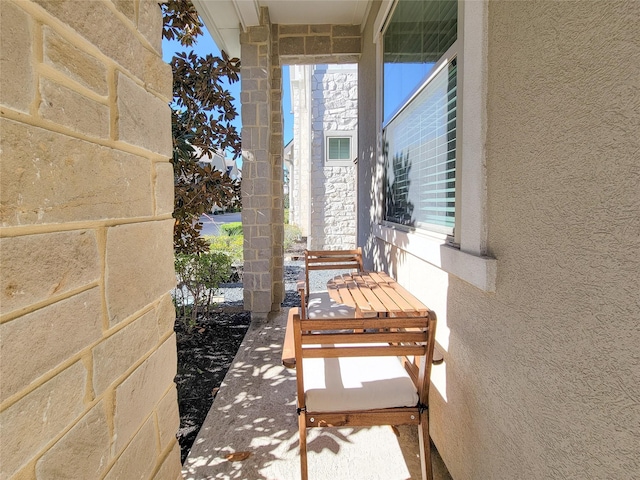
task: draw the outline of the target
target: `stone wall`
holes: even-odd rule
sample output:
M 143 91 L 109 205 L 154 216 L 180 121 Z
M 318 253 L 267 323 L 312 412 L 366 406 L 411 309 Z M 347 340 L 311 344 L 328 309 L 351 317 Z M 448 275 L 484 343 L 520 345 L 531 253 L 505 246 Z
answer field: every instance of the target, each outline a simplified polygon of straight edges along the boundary
M 291 67 L 291 86 L 294 117 L 294 172 L 292 186 L 292 208 L 291 221 L 301 227 L 310 249 L 329 249 L 352 248 L 356 245 L 356 223 L 357 167 L 354 160 L 357 156 L 358 96 L 358 77 L 356 65 L 340 64 L 325 65 L 295 65 Z M 331 163 L 326 163 L 325 134 L 350 136 L 353 143 L 352 156 L 349 160 Z
M 288 64 L 354 63 L 358 61 L 362 46 L 362 39 L 359 25 L 277 25 L 278 37 L 277 52 L 284 62 Z
M 284 256 L 283 155 L 281 70 L 277 48 L 278 34 L 277 27 L 270 24 L 268 10 L 264 7 L 261 11 L 261 25 L 247 29 L 241 36 L 242 60 L 241 82 L 243 167 L 242 198 L 243 207 L 242 218 L 245 242 L 244 247 L 244 307 L 255 315 L 264 316 L 269 312 L 279 310 L 284 296 Z
M 169 293 L 174 284 L 172 240 L 173 176 L 169 158 L 171 151 L 170 101 L 172 90 L 170 67 L 161 60 L 161 13 L 157 2 L 144 0 L 70 2 L 3 0 L 0 4 L 1 25 L 0 90 L 0 130 L 2 145 L 0 188 L 0 359 L 0 478 L 40 479 L 63 478 L 138 478 L 175 479 L 181 477 L 179 448 L 175 435 L 179 422 L 175 384 L 176 360 L 173 305 Z
M 244 233 L 244 307 L 255 316 L 266 317 L 268 312 L 279 310 L 284 297 L 284 244 L 283 167 L 282 64 L 347 63 L 357 62 L 361 49 L 360 27 L 351 25 L 280 25 L 271 23 L 268 8 L 262 7 L 260 13 L 260 25 L 247 28 L 240 36 L 242 63 L 241 81 L 243 169 L 242 196 L 243 207 L 242 218 Z
M 339 136 L 343 131 L 345 136 L 352 135 L 351 142 L 357 142 L 358 109 L 357 83 L 357 65 L 315 65 L 310 80 L 312 109 L 311 117 L 310 216 L 310 232 L 308 243 L 310 249 L 331 249 L 352 248 L 356 247 L 356 165 L 351 157 L 347 162 L 332 164 L 326 160 L 325 133 L 330 132 Z

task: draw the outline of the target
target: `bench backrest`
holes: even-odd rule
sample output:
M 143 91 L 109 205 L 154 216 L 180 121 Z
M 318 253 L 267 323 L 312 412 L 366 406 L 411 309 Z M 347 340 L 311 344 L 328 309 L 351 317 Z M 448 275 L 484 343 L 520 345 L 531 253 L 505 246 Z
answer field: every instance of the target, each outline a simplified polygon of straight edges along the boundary
M 303 319 L 298 313 L 292 314 L 298 395 L 298 400 L 304 402 L 304 381 L 303 358 L 373 357 L 378 356 L 400 356 L 417 389 L 420 403 L 428 406 L 428 397 L 431 367 L 435 341 L 436 315 L 430 310 L 425 317 L 397 317 L 340 319 L 339 326 L 340 330 L 336 330 L 336 321 Z
M 351 250 L 305 250 L 305 258 L 306 294 L 309 294 L 309 272 L 313 270 L 353 270 L 364 271 L 361 246 Z

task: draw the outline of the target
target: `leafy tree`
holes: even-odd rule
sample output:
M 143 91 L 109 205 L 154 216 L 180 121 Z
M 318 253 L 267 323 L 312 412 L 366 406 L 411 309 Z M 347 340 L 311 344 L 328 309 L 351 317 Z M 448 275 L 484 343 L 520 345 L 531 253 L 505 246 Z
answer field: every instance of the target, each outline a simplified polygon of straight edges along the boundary
M 175 184 L 174 229 L 174 249 L 181 253 L 198 253 L 208 250 L 208 244 L 200 235 L 202 224 L 198 221 L 201 215 L 212 211 L 215 206 L 235 206 L 240 200 L 240 185 L 225 173 L 214 170 L 210 164 L 199 163 L 200 159 L 218 151 L 228 151 L 237 159 L 241 150 L 240 136 L 231 122 L 237 117 L 232 95 L 221 85 L 224 80 L 233 83 L 239 81 L 240 61 L 236 58 L 230 58 L 223 50 L 221 58 L 210 54 L 201 57 L 190 51 L 177 53 L 171 60 L 173 75 L 172 123 L 174 180 Z M 185 47 L 192 46 L 203 33 L 202 25 L 195 8 L 190 0 L 169 0 L 161 4 L 164 22 L 163 39 L 176 39 Z

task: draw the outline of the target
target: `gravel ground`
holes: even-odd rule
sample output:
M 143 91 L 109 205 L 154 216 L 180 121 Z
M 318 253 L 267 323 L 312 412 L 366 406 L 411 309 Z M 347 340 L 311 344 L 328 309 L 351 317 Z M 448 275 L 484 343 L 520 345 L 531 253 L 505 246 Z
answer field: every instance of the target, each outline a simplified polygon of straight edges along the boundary
M 296 260 L 285 261 L 285 270 L 284 274 L 285 286 L 285 300 L 282 307 L 291 307 L 299 304 L 299 300 L 296 291 L 296 286 L 298 277 L 304 270 L 304 261 Z M 224 301 L 219 305 L 222 307 L 243 307 L 243 283 L 228 283 L 222 284 L 219 290 L 219 294 L 224 297 Z M 325 291 L 328 280 L 339 274 L 345 272 L 338 270 L 329 270 L 325 271 L 313 271 L 310 275 L 310 292 Z

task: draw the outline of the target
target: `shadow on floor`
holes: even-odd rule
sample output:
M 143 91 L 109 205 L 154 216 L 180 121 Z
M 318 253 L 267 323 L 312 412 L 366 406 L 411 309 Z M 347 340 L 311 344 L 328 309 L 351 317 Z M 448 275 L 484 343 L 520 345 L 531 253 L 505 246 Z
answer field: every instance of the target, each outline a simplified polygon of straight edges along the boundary
M 300 477 L 295 384 L 295 372 L 281 366 L 281 349 L 286 322 L 286 313 L 282 312 L 262 321 L 253 321 L 183 467 L 184 479 L 263 479 L 292 480 Z M 308 436 L 309 460 L 309 478 L 338 480 L 377 479 L 386 480 L 420 478 L 417 427 L 398 427 L 399 436 L 389 427 L 310 429 Z M 451 480 L 436 450 L 432 448 L 435 480 Z

